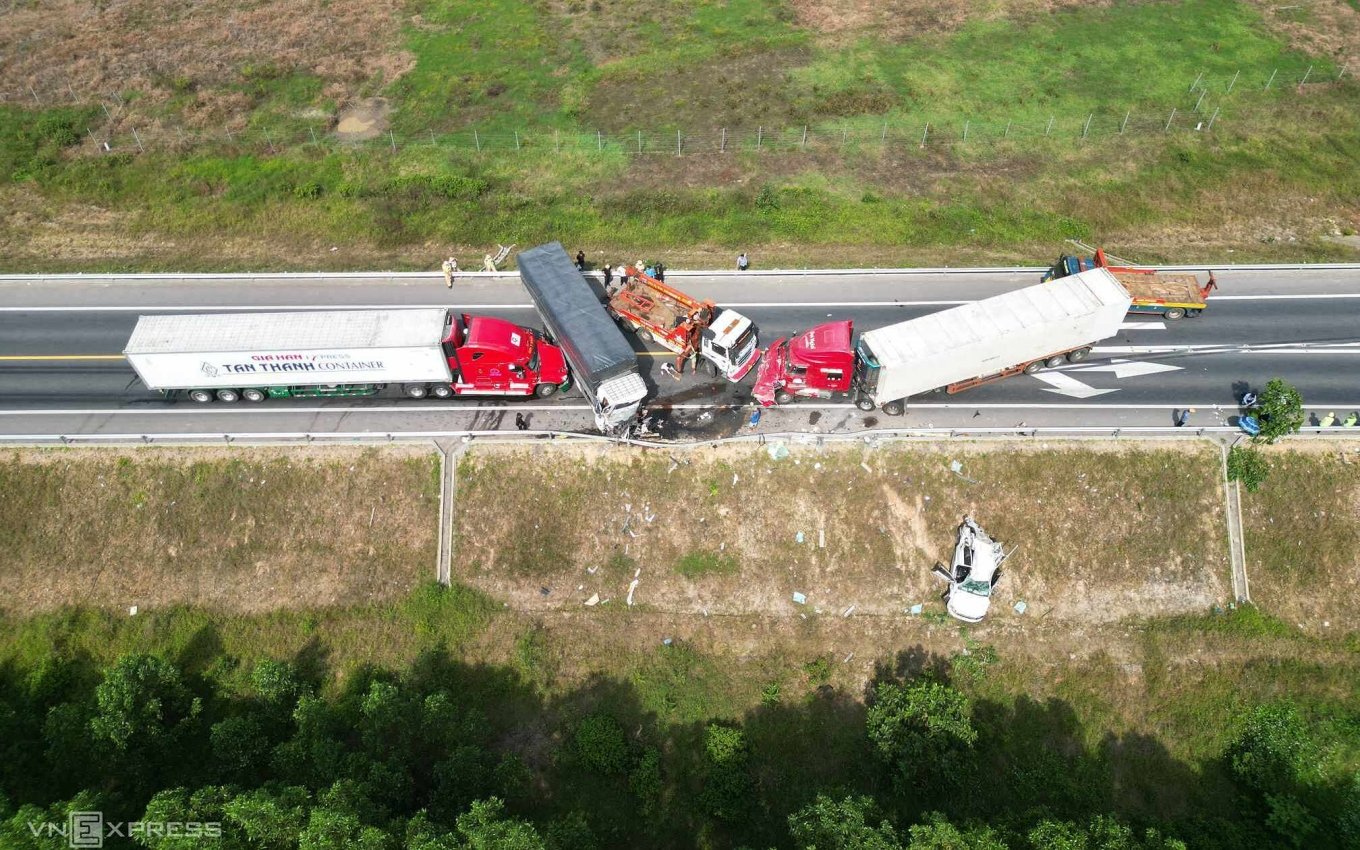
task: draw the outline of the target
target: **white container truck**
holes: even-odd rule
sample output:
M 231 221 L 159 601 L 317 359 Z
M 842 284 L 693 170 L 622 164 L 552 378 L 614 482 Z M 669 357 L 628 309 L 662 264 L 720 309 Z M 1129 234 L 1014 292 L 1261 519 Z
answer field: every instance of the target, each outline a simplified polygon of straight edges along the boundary
M 1095 342 L 1115 336 L 1131 304 L 1130 295 L 1106 269 L 1095 269 L 1053 282 L 1032 286 L 861 334 L 857 349 L 858 386 L 863 410 L 879 406 L 887 412 L 901 412 L 908 397 L 937 389 L 954 392 L 1022 372 L 1033 372 L 1087 359 Z
M 141 316 L 123 353 L 146 387 L 164 392 L 185 391 L 192 401 L 261 401 L 266 398 L 363 396 L 375 394 L 389 385 L 399 385 L 409 398 L 449 398 L 456 395 L 548 396 L 567 385 L 568 373 L 561 351 L 533 331 L 496 318 L 470 316 L 443 309 L 382 310 Z
M 864 333 L 852 349 L 853 328 L 850 321 L 831 322 L 775 342 L 761 363 L 753 393 L 763 405 L 784 404 L 798 397 L 827 398 L 840 394 L 852 396 L 857 406 L 866 411 L 879 407 L 892 416 L 903 413 L 908 397 L 935 390 L 955 392 L 1022 372 L 1029 373 L 1087 359 L 1093 344 L 1116 334 L 1130 305 L 1130 296 L 1109 271 L 1101 267 L 1049 283 L 1035 285 Z

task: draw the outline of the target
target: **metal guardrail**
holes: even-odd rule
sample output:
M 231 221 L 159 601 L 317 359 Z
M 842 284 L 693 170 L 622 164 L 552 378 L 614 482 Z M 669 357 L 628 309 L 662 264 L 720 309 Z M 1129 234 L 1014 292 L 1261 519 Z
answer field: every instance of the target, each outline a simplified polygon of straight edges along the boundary
M 742 434 L 724 438 L 691 441 L 621 438 L 578 432 L 554 431 L 475 431 L 469 430 L 389 432 L 280 432 L 234 433 L 213 432 L 146 434 L 0 434 L 0 445 L 22 446 L 215 445 L 298 444 L 304 445 L 398 443 L 451 439 L 492 442 L 540 442 L 546 439 L 630 445 L 646 448 L 683 449 L 747 442 L 759 444 L 778 442 L 816 446 L 829 442 L 874 442 L 884 440 L 1027 438 L 1117 439 L 1122 437 L 1183 439 L 1245 437 L 1238 428 L 1228 426 L 1184 427 L 1157 426 L 1091 427 L 1028 427 L 874 429 L 850 433 L 777 432 Z M 1291 439 L 1328 438 L 1360 438 L 1360 428 L 1330 427 L 1306 427 Z
M 442 281 L 442 272 L 433 271 L 314 272 L 174 273 L 94 274 L 90 273 L 54 274 L 0 274 L 0 282 L 35 283 L 162 282 L 217 281 L 227 282 L 361 280 Z M 1048 267 L 1027 266 L 1023 267 L 963 267 L 844 269 L 763 269 L 740 272 L 732 270 L 667 270 L 667 276 L 690 277 L 856 276 L 884 276 L 1016 274 L 1043 274 Z M 1205 264 L 1155 266 L 1159 270 L 1173 272 L 1220 271 L 1360 271 L 1360 263 Z M 518 272 L 509 270 L 495 272 L 467 271 L 458 273 L 457 279 L 518 280 Z M 592 270 L 589 274 L 599 276 L 600 272 Z

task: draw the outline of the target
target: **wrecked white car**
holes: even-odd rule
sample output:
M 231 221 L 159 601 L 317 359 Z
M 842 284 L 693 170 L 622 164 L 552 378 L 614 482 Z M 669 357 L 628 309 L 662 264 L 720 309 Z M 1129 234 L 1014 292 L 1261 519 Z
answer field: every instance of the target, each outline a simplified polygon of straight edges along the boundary
M 949 583 L 946 595 L 946 609 L 951 616 L 968 623 L 980 622 L 988 612 L 992 593 L 1002 575 L 1001 566 L 1007 556 L 1002 545 L 991 538 L 969 517 L 965 516 L 960 526 L 951 566 L 947 569 L 942 565 L 937 565 L 934 572 Z

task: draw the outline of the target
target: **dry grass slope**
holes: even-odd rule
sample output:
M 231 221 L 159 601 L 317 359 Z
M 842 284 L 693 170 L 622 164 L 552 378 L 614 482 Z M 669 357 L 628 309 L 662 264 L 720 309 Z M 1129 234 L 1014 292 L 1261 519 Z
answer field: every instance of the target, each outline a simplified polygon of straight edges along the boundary
M 16 452 L 0 461 L 0 609 L 21 614 L 75 605 L 121 609 L 134 605 L 144 609 L 184 603 L 235 612 L 364 604 L 402 597 L 432 576 L 436 544 L 438 494 L 432 454 L 415 450 L 362 451 L 353 449 L 265 450 L 147 450 L 65 450 Z

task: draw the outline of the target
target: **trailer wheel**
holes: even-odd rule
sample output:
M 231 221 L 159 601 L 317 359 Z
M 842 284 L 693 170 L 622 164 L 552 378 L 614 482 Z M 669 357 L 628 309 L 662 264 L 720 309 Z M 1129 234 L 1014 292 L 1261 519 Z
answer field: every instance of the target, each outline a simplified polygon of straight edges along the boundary
M 1086 347 L 1069 352 L 1066 356 L 1067 361 L 1073 363 L 1081 362 L 1089 358 L 1092 348 Z
M 1177 308 L 1173 307 L 1164 311 L 1163 317 L 1168 320 L 1178 320 L 1182 318 L 1186 315 L 1186 311 L 1182 308 Z
M 245 400 L 254 403 L 261 402 L 267 398 L 267 392 L 256 388 L 243 389 L 241 395 Z
M 211 391 L 204 389 L 195 389 L 188 392 L 189 399 L 197 403 L 209 403 L 214 400 L 214 395 Z
M 656 342 L 655 337 L 649 330 L 643 329 L 638 329 L 637 335 L 642 342 Z
M 1202 313 L 1202 309 L 1186 309 L 1186 317 L 1196 317 Z
M 538 398 L 545 399 L 554 395 L 558 389 L 557 385 L 549 383 L 540 383 L 535 388 L 534 395 Z
M 219 389 L 216 394 L 217 399 L 223 402 L 229 403 L 233 403 L 239 400 L 240 396 L 236 390 L 232 389 Z
M 1055 368 L 1062 365 L 1066 362 L 1066 357 L 1063 355 L 1056 355 L 1048 358 L 1043 364 L 1048 368 Z
M 1026 365 L 1023 369 L 1023 373 L 1032 375 L 1042 370 L 1045 364 L 1043 360 L 1034 361 Z
M 884 413 L 891 416 L 899 416 L 904 414 L 905 410 L 905 405 L 901 400 L 885 403 L 882 408 Z
M 787 404 L 793 401 L 794 396 L 786 391 L 781 390 L 775 393 L 775 400 L 777 404 Z
M 426 397 L 428 393 L 428 388 L 422 384 L 408 384 L 403 386 L 403 391 L 407 397 L 414 399 L 422 399 Z
M 858 409 L 862 411 L 870 411 L 874 410 L 875 406 L 874 402 L 869 397 L 861 397 L 856 400 L 855 404 Z
M 451 398 L 454 394 L 451 386 L 440 382 L 432 387 L 431 392 L 436 398 L 443 399 Z

